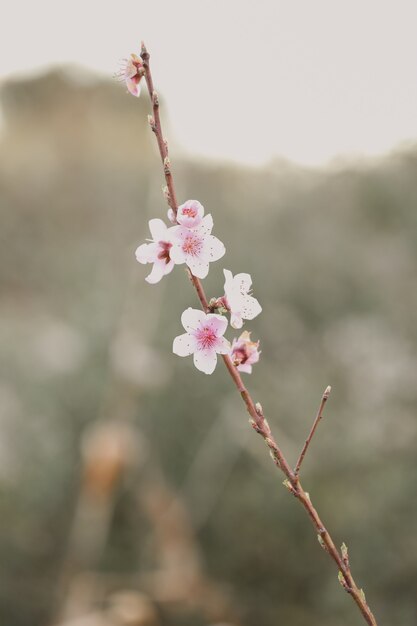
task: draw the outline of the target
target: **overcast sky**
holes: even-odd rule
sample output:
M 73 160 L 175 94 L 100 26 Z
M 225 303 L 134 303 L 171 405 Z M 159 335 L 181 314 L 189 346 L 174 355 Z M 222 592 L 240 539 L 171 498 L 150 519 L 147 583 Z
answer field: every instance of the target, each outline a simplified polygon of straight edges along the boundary
M 41 69 L 63 62 L 80 64 L 109 76 L 117 69 L 119 59 L 139 49 L 140 40 L 144 39 L 151 53 L 155 84 L 167 103 L 171 127 L 177 141 L 187 152 L 260 164 L 276 155 L 305 164 L 321 164 L 338 155 L 380 155 L 401 143 L 417 140 L 417 0 L 168 0 L 163 2 L 136 0 L 69 0 L 3 1 L 2 22 L 0 29 L 0 75 L 4 77 Z

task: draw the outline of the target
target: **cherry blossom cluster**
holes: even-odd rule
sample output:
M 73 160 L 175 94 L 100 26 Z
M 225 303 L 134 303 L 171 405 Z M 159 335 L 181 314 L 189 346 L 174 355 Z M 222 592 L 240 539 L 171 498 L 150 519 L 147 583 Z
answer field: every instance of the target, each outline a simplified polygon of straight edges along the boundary
M 217 354 L 228 354 L 236 368 L 242 372 L 251 373 L 252 367 L 259 359 L 259 342 L 251 341 L 249 332 L 245 331 L 238 338 L 234 338 L 232 344 L 223 336 L 229 324 L 225 314 L 230 313 L 230 325 L 237 330 L 243 327 L 243 320 L 251 320 L 262 311 L 260 304 L 251 294 L 252 279 L 249 274 L 241 273 L 234 276 L 230 270 L 224 269 L 224 295 L 219 298 L 213 298 L 209 304 L 209 313 L 200 310 L 189 308 L 182 313 L 181 322 L 186 332 L 173 340 L 173 352 L 179 356 L 193 355 L 194 363 L 197 369 L 209 375 L 215 370 L 217 362 Z M 175 265 L 185 264 L 193 276 L 203 280 L 208 275 L 210 263 L 218 260 L 224 256 L 225 250 L 224 244 L 212 234 L 213 220 L 211 214 L 204 215 L 204 206 L 196 200 L 190 200 L 178 207 L 176 214 L 171 207 L 168 211 L 168 219 L 173 225 L 169 227 L 160 219 L 149 220 L 150 239 L 136 249 L 136 260 L 142 264 L 151 264 L 152 268 L 145 280 L 151 284 L 155 284 L 172 271 Z M 124 81 L 128 91 L 134 96 L 139 97 L 144 70 L 142 59 L 132 53 L 128 59 L 124 59 L 121 69 L 116 75 L 119 80 Z
M 197 369 L 210 375 L 216 367 L 218 354 L 229 354 L 234 364 L 240 372 L 251 373 L 252 367 L 259 359 L 259 342 L 251 341 L 249 332 L 245 331 L 231 343 L 223 336 L 229 324 L 225 314 L 230 313 L 230 325 L 236 329 L 242 328 L 243 320 L 253 320 L 262 310 L 260 304 L 251 294 L 252 281 L 249 274 L 241 273 L 234 276 L 230 270 L 224 269 L 224 296 L 210 300 L 208 313 L 196 309 L 188 308 L 182 313 L 181 322 L 186 332 L 176 337 L 173 343 L 173 353 L 182 357 L 193 355 L 194 363 Z M 218 260 L 224 256 L 225 250 L 224 244 L 212 234 L 213 222 L 211 214 L 204 215 L 204 206 L 196 200 L 189 200 L 177 208 L 177 215 L 169 208 L 168 218 L 173 225 L 169 227 L 160 219 L 149 220 L 150 239 L 136 249 L 136 258 L 139 263 L 152 265 L 151 271 L 145 279 L 149 284 L 155 284 L 172 271 L 175 265 L 185 264 L 196 278 L 203 279 L 208 275 L 210 263 Z

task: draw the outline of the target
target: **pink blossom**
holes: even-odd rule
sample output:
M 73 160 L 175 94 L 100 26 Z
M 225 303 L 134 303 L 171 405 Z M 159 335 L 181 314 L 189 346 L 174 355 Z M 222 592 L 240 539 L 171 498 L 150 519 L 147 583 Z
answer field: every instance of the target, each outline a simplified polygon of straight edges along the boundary
M 158 219 L 150 219 L 149 226 L 152 238 L 149 243 L 142 244 L 137 248 L 135 253 L 137 261 L 142 264 L 153 263 L 153 267 L 149 275 L 145 279 L 149 284 L 154 284 L 160 281 L 163 276 L 169 274 L 172 270 L 174 266 L 174 262 L 170 255 L 172 247 L 172 240 L 173 232 L 177 227 L 168 228 L 162 220 Z
M 227 319 L 221 315 L 213 314 L 207 314 L 200 310 L 189 308 L 182 313 L 181 320 L 183 326 L 187 332 L 175 338 L 173 344 L 173 350 L 174 354 L 184 357 L 194 354 L 194 365 L 201 371 L 207 374 L 211 374 L 215 369 L 217 362 L 217 354 L 227 354 L 230 350 L 230 344 L 223 336 L 228 324 Z
M 202 204 L 196 200 L 188 200 L 183 204 L 178 207 L 178 209 L 176 218 L 178 223 L 179 224 L 187 228 L 194 228 L 198 226 L 201 222 L 203 218 L 204 212 L 204 208 Z
M 211 234 L 213 226 L 213 217 L 209 214 L 201 220 L 199 225 L 192 229 L 181 226 L 176 227 L 171 253 L 171 257 L 175 264 L 186 263 L 194 276 L 202 279 L 207 276 L 209 269 L 209 263 L 216 261 L 222 257 L 225 253 L 225 248 L 222 242 L 217 238 Z
M 236 274 L 233 278 L 232 272 L 228 270 L 224 269 L 225 282 L 224 286 L 225 294 L 225 302 L 231 314 L 231 326 L 237 329 L 242 327 L 243 323 L 243 319 L 250 320 L 254 319 L 262 310 L 262 309 L 257 299 L 250 295 L 252 280 L 250 275 L 245 273 Z
M 129 92 L 134 96 L 139 97 L 141 89 L 140 82 L 143 76 L 143 64 L 141 59 L 136 55 L 132 53 L 129 58 L 124 60 L 124 64 L 116 76 L 119 80 L 124 81 Z
M 234 364 L 240 372 L 252 373 L 252 365 L 259 361 L 260 351 L 258 350 L 259 346 L 259 342 L 252 342 L 250 339 L 250 332 L 244 331 L 238 339 L 233 339 L 232 347 L 229 354 Z

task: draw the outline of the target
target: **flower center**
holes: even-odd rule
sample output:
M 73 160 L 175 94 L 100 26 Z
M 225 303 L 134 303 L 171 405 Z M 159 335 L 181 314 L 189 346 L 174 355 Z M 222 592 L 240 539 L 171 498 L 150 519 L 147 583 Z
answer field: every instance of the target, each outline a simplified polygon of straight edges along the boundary
M 209 326 L 205 326 L 198 329 L 196 333 L 196 337 L 199 345 L 199 349 L 209 349 L 214 347 L 217 342 L 218 337 L 213 329 Z
M 173 245 L 169 242 L 160 241 L 158 245 L 159 245 L 160 249 L 158 253 L 158 259 L 165 260 L 166 265 L 167 264 L 171 261 L 169 252 L 172 246 Z
M 243 364 L 248 360 L 249 356 L 245 348 L 235 348 L 233 351 L 233 356 L 234 364 L 237 365 Z
M 196 256 L 201 252 L 202 246 L 202 239 L 193 233 L 189 233 L 184 240 L 182 245 L 182 249 L 184 253 L 189 255 Z
M 186 207 L 182 209 L 182 211 L 183 215 L 190 216 L 188 217 L 195 218 L 197 215 L 197 211 L 195 208 L 191 207 Z

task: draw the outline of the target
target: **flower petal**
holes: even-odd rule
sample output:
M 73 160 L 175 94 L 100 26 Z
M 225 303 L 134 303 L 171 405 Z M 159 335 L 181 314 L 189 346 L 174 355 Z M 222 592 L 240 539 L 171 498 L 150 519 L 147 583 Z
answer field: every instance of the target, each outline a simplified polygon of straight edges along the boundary
M 244 319 L 250 320 L 254 319 L 257 315 L 261 313 L 262 309 L 261 305 L 259 304 L 258 300 L 251 296 L 246 296 L 243 300 L 242 315 Z
M 166 234 L 167 227 L 163 221 L 158 218 L 149 220 L 149 229 L 153 240 L 157 242 L 162 240 L 164 242 Z
M 169 252 L 171 260 L 176 264 L 181 264 L 186 262 L 187 258 L 183 250 L 182 249 L 181 245 L 174 242 Z
M 207 214 L 202 220 L 195 230 L 201 235 L 205 236 L 210 235 L 213 227 L 213 219 L 211 215 L 212 214 Z
M 233 313 L 232 311 L 231 316 L 231 326 L 236 329 L 238 329 L 242 328 L 243 322 L 242 315 L 239 313 Z
M 202 259 L 196 256 L 186 255 L 186 262 L 191 271 L 193 275 L 203 280 L 208 274 L 209 270 L 209 262 Z
M 149 284 L 155 284 L 161 280 L 165 273 L 164 270 L 165 262 L 162 262 L 158 260 L 154 262 L 153 267 L 150 273 L 145 279 Z
M 137 248 L 135 252 L 135 255 L 138 262 L 144 264 L 152 262 L 157 258 L 157 244 L 153 243 L 148 244 L 144 243 Z
M 219 337 L 218 342 L 215 349 L 217 353 L 222 354 L 227 354 L 230 352 L 231 348 L 230 342 L 224 337 Z
M 205 241 L 204 248 L 204 255 L 208 258 L 209 262 L 213 262 L 218 260 L 225 255 L 225 247 L 223 243 L 215 236 L 209 235 Z
M 207 374 L 212 374 L 216 366 L 217 362 L 217 356 L 215 350 L 211 349 L 212 350 L 196 350 L 194 353 L 194 364 L 197 369 Z
M 131 78 L 127 78 L 125 82 L 128 90 L 132 95 L 138 97 L 140 96 L 141 88 L 140 81 L 139 83 L 135 81 L 135 80 Z
M 179 356 L 183 357 L 191 355 L 196 349 L 196 341 L 193 335 L 185 333 L 176 337 L 173 342 L 173 353 Z
M 189 307 L 182 313 L 181 322 L 186 331 L 191 332 L 195 331 L 198 327 L 206 321 L 207 316 L 203 311 Z
M 243 295 L 247 295 L 251 288 L 252 283 L 252 279 L 250 274 L 244 273 L 240 273 L 235 275 L 234 280 L 236 288 L 238 288 L 240 293 Z
M 225 332 L 227 328 L 228 322 L 227 318 L 221 315 L 215 314 L 208 314 L 206 317 L 206 322 L 215 332 L 218 337 L 222 336 Z
M 237 366 L 238 371 L 243 372 L 250 374 L 252 373 L 252 365 L 245 363 L 246 364 L 241 364 Z
M 166 275 L 170 273 L 173 269 L 174 267 L 174 263 L 172 260 L 172 258 L 167 264 L 165 259 L 164 258 L 164 275 Z
M 225 277 L 225 281 L 224 286 L 225 294 L 230 291 L 233 285 L 233 275 L 231 271 L 223 268 L 223 272 Z

